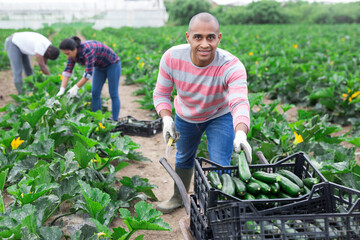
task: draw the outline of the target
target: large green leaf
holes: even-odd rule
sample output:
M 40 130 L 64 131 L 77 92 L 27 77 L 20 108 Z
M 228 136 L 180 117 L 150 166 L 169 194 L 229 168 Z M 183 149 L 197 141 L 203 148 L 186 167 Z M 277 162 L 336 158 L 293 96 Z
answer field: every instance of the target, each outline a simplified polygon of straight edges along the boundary
M 109 195 L 96 188 L 91 188 L 91 186 L 84 182 L 80 180 L 78 182 L 81 188 L 81 190 L 82 194 L 86 201 L 86 203 L 84 207 L 86 208 L 91 217 L 97 219 L 99 222 L 104 223 L 105 221 L 104 217 L 105 212 L 103 211 L 107 206 L 110 203 L 111 199 Z
M 95 158 L 95 154 L 96 153 L 92 152 L 82 144 L 80 142 L 76 142 L 73 151 L 75 154 L 75 160 L 78 161 L 79 164 L 81 168 L 86 168 L 91 160 Z
M 35 111 L 24 116 L 21 117 L 30 124 L 33 129 L 41 118 L 49 109 L 48 107 L 42 107 L 35 110 Z
M 60 240 L 63 234 L 61 229 L 58 227 L 42 227 L 40 228 L 39 229 L 39 233 L 41 237 L 45 240 Z
M 127 226 L 134 230 L 162 230 L 171 231 L 171 228 L 168 223 L 164 222 L 163 219 L 159 218 L 162 214 L 162 213 L 158 211 L 153 208 L 152 204 L 148 204 L 144 201 L 140 201 L 134 206 L 135 208 L 136 216 L 132 217 L 128 209 L 119 209 L 120 214 Z
M 91 148 L 98 144 L 98 142 L 92 139 L 77 133 L 74 133 L 74 135 L 76 138 L 78 140 L 84 143 L 89 148 Z

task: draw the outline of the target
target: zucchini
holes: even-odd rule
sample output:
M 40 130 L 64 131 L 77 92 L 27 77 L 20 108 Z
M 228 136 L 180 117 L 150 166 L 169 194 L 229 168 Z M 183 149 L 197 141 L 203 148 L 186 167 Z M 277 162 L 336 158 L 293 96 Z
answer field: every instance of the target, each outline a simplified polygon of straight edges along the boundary
M 280 198 L 286 198 L 284 199 L 288 198 L 292 198 L 290 195 L 281 191 L 280 191 L 277 196 Z
M 217 172 L 213 171 L 210 171 L 207 176 L 208 179 L 210 183 L 213 187 L 218 189 L 221 190 L 222 188 L 222 184 L 219 176 Z
M 305 185 L 304 184 L 303 182 L 297 175 L 290 171 L 285 169 L 280 169 L 280 170 L 276 172 L 281 175 L 286 177 L 295 183 L 301 188 Z
M 237 194 L 240 196 L 244 196 L 246 192 L 246 185 L 243 181 L 236 177 L 233 177 L 232 179 L 235 185 L 235 189 Z
M 281 175 L 278 176 L 281 176 L 281 180 L 279 182 L 280 187 L 283 191 L 291 196 L 296 197 L 300 195 L 301 193 L 300 187 L 296 184 L 286 177 Z
M 251 194 L 247 192 L 246 192 L 244 196 L 244 200 L 255 200 L 256 198 Z
M 279 183 L 275 182 L 276 183 L 269 184 L 269 185 L 271 189 L 271 193 L 276 195 L 280 191 L 280 187 Z
M 278 176 L 276 174 L 264 172 L 265 171 L 257 171 L 252 174 L 252 177 L 263 182 L 268 183 L 274 183 L 280 180 Z
M 247 160 L 244 152 L 240 152 L 238 159 L 239 159 L 238 162 L 239 178 L 246 183 L 250 180 L 251 176 L 251 174 Z
M 246 184 L 246 188 L 247 192 L 252 194 L 255 195 L 259 194 L 261 192 L 261 188 L 259 184 L 255 182 L 250 180 L 251 181 Z
M 251 178 L 250 182 L 251 181 L 257 183 L 260 185 L 260 189 L 262 193 L 267 194 L 271 193 L 271 189 L 269 185 L 266 183 L 261 181 L 254 178 Z
M 233 196 L 235 193 L 235 185 L 233 181 L 231 176 L 229 174 L 225 173 L 223 173 L 220 178 L 222 183 L 222 191 L 229 195 Z
M 259 194 L 254 197 L 259 200 L 266 200 L 270 198 L 266 195 L 262 193 Z M 266 204 L 268 204 L 267 202 Z
M 319 181 L 317 178 L 307 177 L 309 178 L 305 178 L 302 180 L 305 185 L 310 189 L 316 184 L 320 182 Z

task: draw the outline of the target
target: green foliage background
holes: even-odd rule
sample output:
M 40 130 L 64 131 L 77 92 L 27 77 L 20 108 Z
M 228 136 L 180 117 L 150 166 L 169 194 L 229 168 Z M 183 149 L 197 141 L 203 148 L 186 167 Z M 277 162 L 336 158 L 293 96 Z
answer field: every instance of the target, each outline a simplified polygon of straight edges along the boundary
M 173 25 L 184 25 L 188 23 L 190 19 L 194 14 L 206 11 L 210 12 L 216 16 L 221 24 L 225 25 L 234 24 L 275 24 L 298 23 L 334 24 L 353 23 L 360 23 L 360 2 L 331 4 L 317 3 L 310 3 L 306 1 L 298 0 L 293 0 L 285 3 L 281 3 L 274 0 L 264 0 L 253 2 L 246 6 L 235 6 L 211 5 L 208 1 L 202 0 L 180 0 L 170 1 L 165 1 L 167 10 L 169 14 L 169 20 L 168 24 Z

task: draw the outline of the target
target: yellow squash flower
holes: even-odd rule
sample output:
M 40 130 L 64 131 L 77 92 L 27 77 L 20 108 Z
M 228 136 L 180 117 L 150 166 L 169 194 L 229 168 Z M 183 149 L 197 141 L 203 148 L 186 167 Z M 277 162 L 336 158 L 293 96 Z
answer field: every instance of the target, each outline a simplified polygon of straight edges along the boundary
M 293 44 L 293 48 L 297 49 L 298 47 L 298 45 L 297 44 Z
M 12 148 L 13 149 L 17 149 L 24 141 L 25 140 L 21 140 L 19 136 L 18 138 L 12 140 L 11 144 Z
M 303 140 L 302 136 L 298 134 L 295 132 L 294 131 L 295 136 L 295 140 L 294 140 L 293 144 L 296 145 L 302 142 L 303 142 Z
M 253 52 L 249 52 L 249 56 L 253 56 Z
M 136 57 L 136 60 L 139 61 L 140 59 L 140 57 Z
M 99 124 L 100 128 L 105 129 L 105 125 L 104 127 L 103 125 L 100 121 Z
M 105 236 L 106 234 L 103 232 L 99 232 L 101 233 L 97 233 L 97 237 L 100 238 L 101 236 Z

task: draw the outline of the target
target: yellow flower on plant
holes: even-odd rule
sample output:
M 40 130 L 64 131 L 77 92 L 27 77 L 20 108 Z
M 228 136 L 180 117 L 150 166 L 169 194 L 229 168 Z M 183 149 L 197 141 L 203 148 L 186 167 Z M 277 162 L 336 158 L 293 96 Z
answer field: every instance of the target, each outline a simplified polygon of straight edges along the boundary
M 351 95 L 351 98 L 355 98 L 359 97 L 360 93 L 360 91 L 357 91 Z
M 139 61 L 140 59 L 140 57 L 136 57 L 136 60 Z
M 249 56 L 253 56 L 253 52 L 249 52 Z
M 116 44 L 114 43 L 113 42 L 112 47 L 116 47 Z
M 105 129 L 105 125 L 104 127 L 103 125 L 100 121 L 99 124 L 100 128 Z
M 96 37 L 96 33 L 92 33 L 94 34 L 91 36 Z
M 293 144 L 296 145 L 302 142 L 303 142 L 303 140 L 302 136 L 298 134 L 295 132 L 294 131 L 295 136 L 295 140 L 294 140 Z
M 61 74 L 59 74 L 60 80 L 63 80 L 63 75 Z
M 40 74 L 43 74 L 42 70 L 41 72 L 40 70 Z
M 297 49 L 298 48 L 298 44 L 293 44 L 293 48 Z
M 33 96 L 33 95 L 32 91 L 30 94 L 29 92 L 29 97 Z
M 49 94 L 50 93 L 46 92 L 46 96 L 49 96 Z
M 12 140 L 11 145 L 12 149 L 17 149 L 24 141 L 25 140 L 21 140 L 19 136 L 18 138 Z
M 344 42 L 345 40 L 345 38 L 341 38 L 341 41 Z
M 260 63 L 257 61 L 255 61 L 255 64 L 258 65 Z
M 97 160 L 95 159 L 91 159 L 91 163 L 97 162 Z
M 141 68 L 143 68 L 145 64 L 144 62 L 141 62 L 140 65 Z
M 342 97 L 344 101 L 347 99 L 348 95 L 345 93 L 344 94 L 343 92 Z
M 332 67 L 334 65 L 334 61 L 331 61 L 330 64 Z

